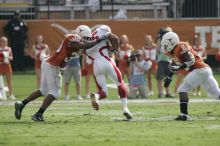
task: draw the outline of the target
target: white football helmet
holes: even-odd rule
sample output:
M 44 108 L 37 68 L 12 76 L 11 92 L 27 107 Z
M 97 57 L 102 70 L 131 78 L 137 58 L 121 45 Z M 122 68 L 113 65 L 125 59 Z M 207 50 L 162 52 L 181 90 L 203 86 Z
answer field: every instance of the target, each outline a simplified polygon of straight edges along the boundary
M 109 33 L 111 33 L 111 28 L 109 26 L 105 25 L 100 25 L 99 27 L 100 29 Z
M 165 49 L 166 51 L 171 52 L 174 48 L 180 41 L 178 35 L 176 33 L 172 32 L 168 32 L 164 34 L 162 38 L 161 45 L 161 47 Z
M 75 31 L 75 33 L 79 34 L 81 37 L 86 37 L 91 38 L 92 36 L 91 29 L 86 25 L 81 25 L 77 27 Z

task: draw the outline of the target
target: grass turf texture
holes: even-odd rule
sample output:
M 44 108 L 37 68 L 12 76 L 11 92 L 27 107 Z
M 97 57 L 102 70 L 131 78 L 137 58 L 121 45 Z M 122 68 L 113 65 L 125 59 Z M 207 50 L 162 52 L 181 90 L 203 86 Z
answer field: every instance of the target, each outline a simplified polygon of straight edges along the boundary
M 126 145 L 135 146 L 159 146 L 157 145 L 166 146 L 198 146 L 218 146 L 220 143 L 219 134 L 220 136 L 220 103 L 190 103 L 189 108 L 193 121 L 179 122 L 171 120 L 179 113 L 179 105 L 176 103 L 130 103 L 129 105 L 130 109 L 134 115 L 134 121 L 123 121 L 124 118 L 121 112 L 121 107 L 120 102 L 114 104 L 110 103 L 105 103 L 101 104 L 101 108 L 99 112 L 93 111 L 89 102 L 77 102 L 71 103 L 58 101 L 51 105 L 45 113 L 45 118 L 46 122 L 35 122 L 31 121 L 31 117 L 38 109 L 41 103 L 42 97 L 38 101 L 31 103 L 24 109 L 22 119 L 19 121 L 14 118 L 14 101 L 1 101 L 0 112 L 0 145 L 12 146 L 17 145 L 22 145 L 33 146 L 37 145 L 66 146 L 74 145 L 79 146 L 102 146 L 107 145 L 128 146 Z M 21 99 L 35 89 L 35 77 L 32 75 L 14 75 L 14 92 L 17 97 Z M 109 99 L 117 99 L 116 90 L 110 88 L 109 93 Z M 71 93 L 75 94 L 73 85 L 71 85 Z M 215 75 L 219 83 L 220 75 Z M 91 86 L 93 91 L 96 89 L 93 83 Z M 149 98 L 156 98 L 156 94 L 155 96 Z M 58 99 L 63 101 L 63 98 Z M 82 92 L 84 93 L 84 88 Z M 204 96 L 203 98 L 208 98 Z

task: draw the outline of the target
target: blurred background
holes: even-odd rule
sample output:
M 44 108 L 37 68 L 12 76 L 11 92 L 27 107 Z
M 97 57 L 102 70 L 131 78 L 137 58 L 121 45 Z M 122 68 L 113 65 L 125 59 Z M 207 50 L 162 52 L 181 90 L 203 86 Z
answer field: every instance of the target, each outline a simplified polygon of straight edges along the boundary
M 214 35 L 218 36 L 218 21 L 220 17 L 220 0 L 0 0 L 0 29 L 2 29 L 6 22 L 13 18 L 15 9 L 20 11 L 21 19 L 25 20 L 29 26 L 28 37 L 28 44 L 26 49 L 31 50 L 37 35 L 41 34 L 45 36 L 45 40 L 49 45 L 50 49 L 55 50 L 62 39 L 63 34 L 55 30 L 55 27 L 63 27 L 69 30 L 80 24 L 84 23 L 90 26 L 99 23 L 107 23 L 117 35 L 127 34 L 129 36 L 131 44 L 136 48 L 140 48 L 144 42 L 143 35 L 150 34 L 155 39 L 159 28 L 163 26 L 171 26 L 181 37 L 185 41 L 192 42 L 195 33 L 204 29 L 202 28 L 195 28 L 199 25 L 209 27 L 203 30 L 208 30 L 206 34 L 201 36 L 202 45 L 206 43 L 204 47 L 208 50 L 208 58 L 205 62 L 214 67 L 219 67 L 219 63 L 215 58 L 215 54 L 220 50 L 218 46 L 218 38 L 214 40 L 217 44 L 214 44 L 215 48 L 212 47 L 213 43 L 212 40 Z M 32 68 L 34 63 L 30 56 L 30 51 L 26 51 L 26 60 L 25 62 L 26 66 Z M 136 30 L 128 29 L 126 28 L 133 28 L 137 26 Z M 52 25 L 54 27 L 53 31 L 50 30 Z M 127 24 L 121 21 L 128 21 Z M 53 37 L 47 35 L 49 34 L 53 36 Z
M 174 19 L 185 18 L 194 18 L 199 17 L 216 18 L 220 17 L 220 0 L 0 0 L 0 19 L 10 19 L 12 16 L 15 9 L 20 10 L 24 19 L 153 19 L 170 18 Z

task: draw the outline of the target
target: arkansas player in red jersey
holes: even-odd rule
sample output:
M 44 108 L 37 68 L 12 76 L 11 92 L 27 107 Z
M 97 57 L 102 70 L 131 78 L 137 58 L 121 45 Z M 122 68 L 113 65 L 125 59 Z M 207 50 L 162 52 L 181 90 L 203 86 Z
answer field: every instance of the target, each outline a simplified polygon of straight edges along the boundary
M 75 33 L 70 33 L 72 34 L 67 34 L 58 48 L 54 54 L 53 54 L 49 57 L 45 59 L 43 59 L 41 66 L 42 73 L 41 74 L 41 82 L 40 89 L 37 90 L 32 93 L 26 98 L 21 102 L 20 101 L 15 103 L 15 116 L 18 121 L 21 117 L 22 111 L 26 104 L 27 104 L 31 101 L 36 99 L 41 96 L 45 96 L 45 98 L 41 106 L 38 111 L 32 116 L 32 120 L 37 121 L 44 121 L 43 114 L 48 107 L 54 100 L 60 96 L 61 92 L 62 81 L 60 72 L 60 68 L 64 67 L 67 61 L 69 60 L 81 49 L 91 48 L 103 39 L 104 39 L 104 37 L 94 41 L 86 42 L 86 43 L 81 41 L 81 36 Z M 91 33 L 91 31 L 89 27 L 88 26 L 84 29 L 80 31 L 84 31 L 87 33 Z
M 220 97 L 220 90 L 217 82 L 213 76 L 213 74 L 211 68 L 206 64 L 203 61 L 188 43 L 184 42 L 180 42 L 179 38 L 177 34 L 173 32 L 167 32 L 163 37 L 161 42 L 161 46 L 166 50 L 175 62 L 175 65 L 171 65 L 169 75 L 165 78 L 164 82 L 165 80 L 164 86 L 167 87 L 171 84 L 173 74 L 178 70 L 188 68 L 190 72 L 188 74 L 184 79 L 183 83 L 179 86 L 178 90 L 180 101 L 180 110 L 181 114 L 174 120 L 183 121 L 191 119 L 188 115 L 188 92 L 193 89 L 199 85 L 202 85 L 206 91 L 215 97 L 219 99 Z

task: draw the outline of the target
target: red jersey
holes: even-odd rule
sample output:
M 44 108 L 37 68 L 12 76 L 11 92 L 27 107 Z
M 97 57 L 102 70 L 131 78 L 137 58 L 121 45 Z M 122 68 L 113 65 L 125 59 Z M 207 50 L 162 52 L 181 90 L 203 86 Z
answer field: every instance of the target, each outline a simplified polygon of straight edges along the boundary
M 199 68 L 202 68 L 208 66 L 208 65 L 204 63 L 202 59 L 200 58 L 196 52 L 189 44 L 184 42 L 180 42 L 174 49 L 171 54 L 172 57 L 174 61 L 178 62 L 182 64 L 187 60 L 184 60 L 183 55 L 184 53 L 188 52 L 188 51 L 192 53 L 195 59 L 195 63 L 189 68 L 191 70 Z
M 60 46 L 53 55 L 48 58 L 47 61 L 49 63 L 52 65 L 62 67 L 64 67 L 66 63 L 67 62 L 71 59 L 76 55 L 77 55 L 78 48 L 76 48 L 69 46 L 69 43 L 72 42 L 79 42 L 81 41 L 81 37 L 79 35 L 75 34 L 69 34 L 67 35 L 66 35 Z

